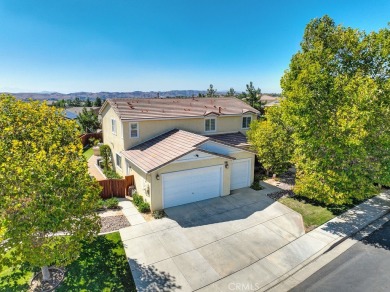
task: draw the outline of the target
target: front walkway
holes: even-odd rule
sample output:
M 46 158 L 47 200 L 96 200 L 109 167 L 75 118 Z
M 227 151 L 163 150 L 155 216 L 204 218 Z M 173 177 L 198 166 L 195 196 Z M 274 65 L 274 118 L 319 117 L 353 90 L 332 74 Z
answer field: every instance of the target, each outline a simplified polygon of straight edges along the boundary
M 132 226 L 144 223 L 146 222 L 144 218 L 130 200 L 126 198 L 118 198 L 119 202 L 119 205 L 124 216 L 126 217 L 130 224 Z

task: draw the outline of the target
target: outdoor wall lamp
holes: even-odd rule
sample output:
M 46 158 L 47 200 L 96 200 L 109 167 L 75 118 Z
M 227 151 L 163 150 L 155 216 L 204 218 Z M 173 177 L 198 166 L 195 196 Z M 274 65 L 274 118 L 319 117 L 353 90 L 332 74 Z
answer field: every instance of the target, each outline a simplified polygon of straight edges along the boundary
M 228 169 L 229 167 L 229 165 L 227 161 L 225 161 L 225 168 Z
M 156 180 L 159 180 L 160 179 L 160 175 L 158 174 L 156 174 Z

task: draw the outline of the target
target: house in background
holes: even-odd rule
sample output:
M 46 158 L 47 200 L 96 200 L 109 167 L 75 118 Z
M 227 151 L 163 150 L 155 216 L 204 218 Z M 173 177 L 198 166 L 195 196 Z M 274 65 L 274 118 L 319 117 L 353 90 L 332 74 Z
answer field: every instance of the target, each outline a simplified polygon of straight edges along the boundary
M 245 135 L 251 121 L 257 118 L 259 112 L 237 98 L 196 98 L 174 99 L 107 99 L 100 110 L 103 127 L 103 142 L 111 147 L 116 172 L 123 176 L 134 175 L 137 192 L 143 196 L 145 200 L 149 202 L 152 210 L 157 210 L 215 197 L 229 195 L 232 190 L 250 186 L 254 178 L 255 154 L 250 150 Z

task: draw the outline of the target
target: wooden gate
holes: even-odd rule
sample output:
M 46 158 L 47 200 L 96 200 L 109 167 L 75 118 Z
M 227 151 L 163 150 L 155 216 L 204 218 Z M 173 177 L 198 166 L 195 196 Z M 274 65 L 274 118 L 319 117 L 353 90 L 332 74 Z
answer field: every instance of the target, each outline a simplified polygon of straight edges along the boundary
M 129 194 L 128 193 L 128 189 L 130 186 L 134 186 L 134 175 L 129 175 L 131 176 L 127 176 L 123 179 L 109 179 L 98 181 L 98 182 L 103 188 L 102 192 L 101 193 L 101 197 L 104 199 L 114 197 L 124 197 Z

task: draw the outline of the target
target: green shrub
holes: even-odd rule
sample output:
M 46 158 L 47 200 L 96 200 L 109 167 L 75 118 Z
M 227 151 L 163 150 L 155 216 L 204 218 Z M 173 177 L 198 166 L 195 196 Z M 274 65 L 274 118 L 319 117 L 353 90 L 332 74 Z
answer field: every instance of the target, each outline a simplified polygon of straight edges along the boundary
M 112 170 L 106 169 L 104 169 L 103 172 L 105 176 L 109 179 L 122 179 L 122 175 L 121 177 L 119 174 Z
M 138 205 L 138 209 L 141 213 L 145 213 L 150 211 L 150 206 L 148 202 L 143 202 Z
M 166 216 L 165 215 L 165 214 L 163 210 L 155 210 L 157 211 L 153 211 L 152 216 L 156 219 L 160 219 Z
M 132 197 L 133 199 L 133 204 L 138 207 L 140 204 L 144 202 L 144 200 L 142 196 L 137 194 L 138 193 L 134 193 Z
M 101 198 L 97 203 L 97 210 L 100 211 L 105 209 L 105 203 Z
M 118 204 L 119 202 L 117 198 L 111 198 L 109 199 L 108 199 L 104 202 L 106 207 L 106 208 L 111 209 L 116 209 L 118 208 Z
M 261 186 L 259 181 L 255 180 L 251 186 L 251 188 L 257 191 L 261 190 L 264 188 Z

